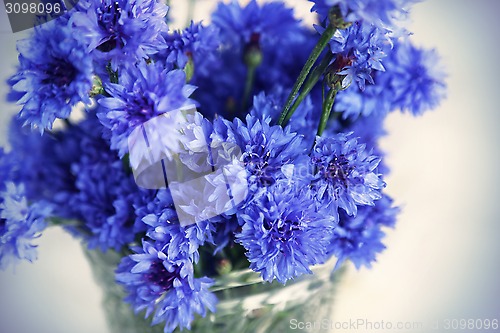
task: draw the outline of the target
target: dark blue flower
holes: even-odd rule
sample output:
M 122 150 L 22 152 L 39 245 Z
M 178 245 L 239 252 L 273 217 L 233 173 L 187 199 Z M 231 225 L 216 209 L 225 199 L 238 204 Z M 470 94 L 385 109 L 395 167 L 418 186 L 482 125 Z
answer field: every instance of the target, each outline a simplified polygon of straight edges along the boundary
M 160 2 L 153 0 L 81 0 L 76 7 L 76 11 L 70 16 L 70 22 L 75 28 L 75 33 L 84 40 L 88 50 L 101 66 L 105 67 L 110 60 L 113 70 L 117 70 L 118 66 L 125 63 L 132 64 L 143 59 L 147 59 L 151 55 L 166 47 L 163 35 L 168 32 L 168 27 L 164 18 L 169 8 Z
M 81 150 L 80 146 L 84 133 L 76 126 L 45 133 L 41 136 L 37 133 L 23 127 L 21 122 L 17 119 L 12 119 L 9 129 L 9 143 L 12 148 L 8 156 L 11 167 L 10 179 L 17 183 L 23 183 L 25 187 L 25 194 L 30 202 L 41 201 L 50 202 L 59 217 L 69 219 L 74 219 L 78 217 L 75 213 L 75 206 L 70 204 L 77 190 L 75 186 L 75 178 L 71 171 L 71 165 L 79 159 Z
M 239 3 L 235 1 L 227 4 L 221 2 L 212 15 L 212 21 L 214 25 L 220 29 L 220 38 L 224 47 L 240 47 L 254 41 L 258 36 L 258 41 L 265 45 L 274 45 L 282 42 L 287 39 L 293 38 L 293 32 L 297 30 L 297 20 L 294 18 L 292 9 L 279 2 L 272 2 L 259 5 L 256 0 L 251 0 L 246 7 L 241 7 Z
M 261 190 L 246 206 L 245 210 L 237 215 L 242 226 L 241 231 L 236 234 L 237 240 L 246 250 L 251 269 L 260 273 L 263 279 L 270 282 L 275 279 L 284 284 L 288 280 L 306 273 L 311 273 L 309 266 L 325 262 L 327 258 L 327 250 L 335 224 L 332 217 L 321 214 L 316 210 L 312 193 L 305 189 L 285 181 L 281 181 L 273 186 Z
M 92 62 L 87 53 L 84 46 L 75 36 L 75 31 L 65 25 L 59 24 L 57 19 L 39 26 L 35 27 L 34 35 L 30 38 L 19 41 L 17 47 L 20 54 L 19 59 L 20 66 L 18 72 L 8 80 L 13 89 L 10 98 L 23 106 L 18 117 L 27 125 L 39 129 L 42 134 L 45 129 L 51 129 L 55 118 L 67 119 L 73 107 L 79 102 L 90 103 L 89 94 L 92 87 Z
M 318 38 L 310 30 L 302 26 L 300 21 L 293 16 L 293 10 L 277 2 L 259 5 L 256 1 L 251 1 L 246 7 L 242 7 L 236 2 L 225 4 L 221 3 L 213 15 L 212 24 L 221 32 L 219 38 L 221 46 L 216 57 L 208 57 L 196 64 L 196 72 L 192 82 L 199 87 L 196 93 L 196 100 L 200 102 L 200 111 L 209 118 L 217 114 L 231 120 L 235 117 L 243 118 L 249 111 L 244 109 L 242 99 L 248 72 L 245 57 L 251 54 L 261 59 L 261 64 L 256 69 L 255 78 L 251 95 L 260 91 L 270 92 L 276 84 L 286 87 L 292 86 Z M 252 101 L 250 97 L 248 101 L 249 107 Z
M 385 249 L 382 239 L 385 235 L 381 229 L 384 227 L 394 227 L 399 209 L 393 206 L 393 201 L 388 195 L 384 195 L 374 206 L 364 206 L 359 208 L 358 213 L 355 217 L 347 215 L 345 212 L 341 211 L 339 224 L 334 231 L 334 236 L 329 251 L 338 258 L 337 267 L 346 260 L 351 260 L 358 269 L 362 266 L 371 267 L 371 263 L 376 260 L 376 255 Z
M 110 130 L 111 148 L 118 150 L 121 158 L 128 150 L 128 144 L 127 140 L 134 128 L 157 116 L 184 106 L 190 103 L 189 97 L 195 88 L 185 83 L 185 73 L 181 70 L 175 70 L 169 71 L 160 63 L 147 64 L 146 62 L 142 62 L 136 66 L 129 67 L 120 73 L 119 84 L 106 84 L 106 90 L 112 97 L 100 98 L 99 103 L 104 107 L 99 109 L 98 116 L 105 127 Z
M 440 58 L 436 51 L 417 48 L 409 42 L 404 42 L 398 44 L 390 59 L 390 76 L 388 85 L 393 93 L 395 106 L 408 111 L 415 115 L 421 115 L 424 111 L 436 108 L 446 94 L 446 85 L 444 81 L 446 76 L 441 65 Z
M 206 277 L 194 278 L 194 271 L 192 262 L 186 259 L 173 261 L 167 258 L 168 245 L 163 246 L 158 243 L 153 244 L 144 240 L 142 247 L 133 248 L 134 254 L 122 259 L 116 273 L 116 280 L 125 287 L 128 294 L 125 300 L 132 305 L 136 313 L 146 310 L 146 317 L 153 315 L 152 324 L 165 323 L 164 332 L 168 333 L 173 332 L 176 328 L 189 329 L 196 313 L 204 317 L 207 309 L 214 312 L 217 300 L 214 294 L 209 291 L 214 281 Z
M 200 23 L 191 22 L 190 26 L 182 31 L 176 31 L 166 37 L 167 48 L 158 55 L 158 59 L 165 58 L 167 63 L 173 64 L 178 68 L 184 68 L 188 62 L 190 58 L 196 63 L 204 57 L 213 55 L 219 46 L 219 30 L 214 26 L 204 26 Z
M 352 138 L 349 134 L 340 133 L 333 137 L 318 137 L 315 145 L 311 154 L 311 159 L 315 176 L 312 185 L 320 205 L 326 209 L 338 219 L 338 208 L 342 208 L 349 216 L 355 216 L 357 212 L 357 206 L 374 205 L 374 201 L 381 198 L 380 190 L 386 186 L 377 172 L 377 167 L 382 159 L 373 155 L 370 151 L 366 151 L 366 144 L 359 144 L 356 138 Z
M 362 21 L 381 27 L 393 27 L 395 22 L 400 19 L 405 17 L 409 6 L 417 1 L 414 0 L 308 0 L 314 3 L 314 4 L 311 10 L 317 12 L 320 16 L 321 20 L 327 18 L 330 11 L 334 6 L 337 6 L 344 19 L 349 22 Z
M 14 265 L 21 260 L 26 260 L 33 262 L 37 257 L 36 245 L 32 242 L 39 237 L 42 231 L 46 228 L 47 224 L 44 220 L 52 213 L 52 207 L 48 204 L 41 202 L 36 203 L 29 206 L 24 191 L 24 185 L 17 185 L 12 182 L 3 183 L 4 178 L 0 187 L 6 188 L 0 192 L 0 269 L 4 269 L 10 265 Z
M 134 239 L 134 226 L 135 216 L 133 206 L 134 198 L 138 190 L 131 174 L 127 173 L 123 162 L 109 147 L 109 142 L 102 138 L 102 127 L 94 113 L 89 113 L 89 117 L 77 125 L 79 130 L 85 134 L 81 139 L 78 159 L 71 164 L 71 172 L 74 176 L 74 184 L 76 191 L 71 200 L 79 220 L 83 221 L 82 234 L 88 243 L 89 248 L 99 247 L 103 252 L 109 248 L 119 250 Z

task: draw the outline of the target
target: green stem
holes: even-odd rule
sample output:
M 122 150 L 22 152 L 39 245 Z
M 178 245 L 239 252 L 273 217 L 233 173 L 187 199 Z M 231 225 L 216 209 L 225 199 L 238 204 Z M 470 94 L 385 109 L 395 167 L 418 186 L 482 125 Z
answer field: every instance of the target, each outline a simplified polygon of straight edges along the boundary
M 309 76 L 304 84 L 304 88 L 295 101 L 293 105 L 289 110 L 282 124 L 282 126 L 286 125 L 293 115 L 298 107 L 311 91 L 325 71 L 333 58 L 333 53 L 328 53 L 317 67 L 315 67 Z
M 326 100 L 324 101 L 322 114 L 321 117 L 317 133 L 317 136 L 321 136 L 325 129 L 329 119 L 330 115 L 338 89 L 334 88 L 331 88 L 327 95 Z
M 247 69 L 247 73 L 244 91 L 243 97 L 241 102 L 242 104 L 242 110 L 244 111 L 246 108 L 248 104 L 251 93 L 253 89 L 254 82 L 256 69 L 258 67 L 254 66 L 248 66 Z
M 320 39 L 316 45 L 311 53 L 298 77 L 286 102 L 279 119 L 277 124 L 282 125 L 296 97 L 306 78 L 314 64 L 333 36 L 336 30 L 335 26 L 329 25 L 323 33 Z

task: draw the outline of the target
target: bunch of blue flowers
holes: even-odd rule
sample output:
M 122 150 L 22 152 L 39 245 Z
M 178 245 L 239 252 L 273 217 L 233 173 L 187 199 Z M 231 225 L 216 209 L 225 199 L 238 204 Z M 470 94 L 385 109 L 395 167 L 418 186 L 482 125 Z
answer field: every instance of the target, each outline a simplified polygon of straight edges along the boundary
M 196 316 L 216 311 L 217 299 L 211 289 L 217 277 L 233 269 L 248 267 L 261 275 L 263 280 L 283 282 L 311 272 L 311 267 L 338 257 L 337 266 L 350 259 L 357 267 L 370 266 L 383 248 L 384 227 L 394 227 L 398 210 L 385 190 L 384 175 L 388 173 L 378 141 L 384 133 L 384 118 L 395 109 L 418 115 L 437 106 L 445 94 L 444 76 L 436 52 L 414 46 L 403 23 L 414 0 L 311 0 L 318 24 L 307 27 L 281 0 L 260 4 L 253 0 L 244 7 L 235 1 L 218 5 L 207 25 L 193 21 L 183 30 L 169 31 L 168 6 L 154 0 L 80 0 L 70 12 L 34 28 L 30 37 L 18 43 L 19 67 L 10 80 L 10 99 L 22 108 L 9 127 L 10 151 L 0 150 L 0 268 L 36 258 L 36 240 L 47 226 L 58 225 L 82 239 L 88 248 L 121 253 L 123 258 L 116 270 L 116 280 L 127 292 L 126 302 L 157 324 L 165 325 L 165 333 L 189 327 Z

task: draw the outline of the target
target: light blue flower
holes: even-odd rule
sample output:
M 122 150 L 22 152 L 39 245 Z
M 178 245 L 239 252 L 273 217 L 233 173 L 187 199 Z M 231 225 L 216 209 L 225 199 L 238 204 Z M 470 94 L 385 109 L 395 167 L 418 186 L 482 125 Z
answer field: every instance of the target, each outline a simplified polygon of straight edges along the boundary
M 335 221 L 331 216 L 324 215 L 317 210 L 312 193 L 305 188 L 286 181 L 280 181 L 273 186 L 262 188 L 238 215 L 239 222 L 242 226 L 241 231 L 236 234 L 237 241 L 247 250 L 246 254 L 250 263 L 250 268 L 260 273 L 263 279 L 270 282 L 275 279 L 283 284 L 288 280 L 301 275 L 311 273 L 310 266 L 325 262 L 327 258 L 327 250 L 334 231 Z
M 11 181 L 1 185 L 6 187 L 0 194 L 0 269 L 6 269 L 8 266 L 17 264 L 21 260 L 26 260 L 32 262 L 37 258 L 37 247 L 34 243 L 35 239 L 39 237 L 48 224 L 44 220 L 52 213 L 52 207 L 46 203 L 40 202 L 29 206 L 24 193 L 24 186 L 15 184 Z
M 340 133 L 332 137 L 318 137 L 311 156 L 311 160 L 315 177 L 312 186 L 316 193 L 319 205 L 330 211 L 338 222 L 338 208 L 342 208 L 349 216 L 355 216 L 357 212 L 357 206 L 374 205 L 374 201 L 381 198 L 380 190 L 385 187 L 385 183 L 377 172 L 377 168 L 381 160 L 378 156 L 371 155 L 371 151 L 366 151 L 366 144 L 359 144 L 357 139 L 348 134 Z

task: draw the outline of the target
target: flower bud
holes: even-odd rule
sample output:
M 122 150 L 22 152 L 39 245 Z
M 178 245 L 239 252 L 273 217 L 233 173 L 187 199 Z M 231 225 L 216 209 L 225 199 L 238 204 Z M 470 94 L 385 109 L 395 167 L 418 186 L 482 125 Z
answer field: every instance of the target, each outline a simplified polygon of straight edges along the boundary
M 255 68 L 261 65 L 263 59 L 263 55 L 261 50 L 259 40 L 260 42 L 260 35 L 256 33 L 253 33 L 250 39 L 250 42 L 245 46 L 243 55 L 244 59 L 244 63 L 250 68 Z

